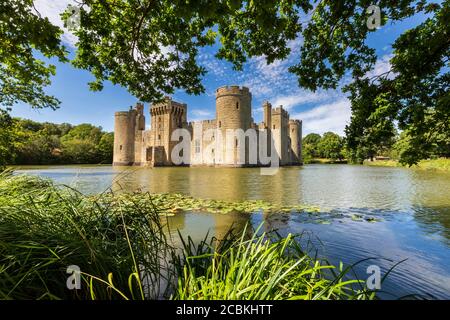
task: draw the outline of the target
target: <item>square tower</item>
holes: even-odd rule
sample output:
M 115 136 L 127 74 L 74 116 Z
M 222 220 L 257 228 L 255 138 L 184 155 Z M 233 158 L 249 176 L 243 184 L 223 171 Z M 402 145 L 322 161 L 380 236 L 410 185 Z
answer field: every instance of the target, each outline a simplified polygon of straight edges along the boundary
M 151 141 L 148 142 L 150 146 L 145 150 L 146 154 L 146 161 L 155 166 L 161 166 L 172 165 L 171 155 L 173 148 L 178 142 L 174 141 L 171 141 L 171 136 L 175 129 L 182 128 L 187 122 L 187 105 L 176 102 L 169 97 L 165 97 L 164 101 L 155 104 L 150 107 L 151 123 L 151 132 L 150 137 Z

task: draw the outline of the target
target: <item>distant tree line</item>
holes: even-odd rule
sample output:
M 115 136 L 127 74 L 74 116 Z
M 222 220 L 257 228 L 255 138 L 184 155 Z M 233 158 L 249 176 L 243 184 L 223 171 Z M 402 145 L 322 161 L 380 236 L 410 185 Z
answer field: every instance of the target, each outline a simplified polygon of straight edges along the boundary
M 303 138 L 303 159 L 305 163 L 310 163 L 319 158 L 335 161 L 346 160 L 351 163 L 361 163 L 365 160 L 372 160 L 377 157 L 385 157 L 398 161 L 403 164 L 411 164 L 406 160 L 414 158 L 418 152 L 422 152 L 422 159 L 449 158 L 450 152 L 448 143 L 434 144 L 433 147 L 427 150 L 418 150 L 412 151 L 411 145 L 412 139 L 407 130 L 400 133 L 394 132 L 392 136 L 376 144 L 372 141 L 368 141 L 355 149 L 350 145 L 349 138 L 340 136 L 332 132 L 327 132 L 322 135 L 315 133 L 310 133 Z
M 9 165 L 33 165 L 56 164 L 90 164 L 111 163 L 113 154 L 113 142 L 114 138 L 113 133 L 104 132 L 101 127 L 97 127 L 90 124 L 71 125 L 67 123 L 57 124 L 47 122 L 41 123 L 30 120 L 10 117 L 8 113 L 0 109 L 0 166 Z

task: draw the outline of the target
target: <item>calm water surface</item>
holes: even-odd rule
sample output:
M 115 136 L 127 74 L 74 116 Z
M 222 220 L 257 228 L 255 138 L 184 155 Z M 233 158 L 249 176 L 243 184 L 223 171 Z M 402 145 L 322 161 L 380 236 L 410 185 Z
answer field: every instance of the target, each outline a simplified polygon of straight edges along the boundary
M 259 169 L 205 168 L 141 168 L 94 166 L 22 167 L 18 172 L 50 177 L 58 183 L 73 186 L 86 193 L 101 192 L 111 187 L 115 190 L 140 190 L 154 192 L 176 192 L 198 197 L 233 201 L 252 199 L 261 199 L 281 204 L 294 204 L 301 203 L 320 206 L 321 214 L 233 214 L 225 215 L 190 212 L 170 217 L 171 230 L 179 229 L 200 242 L 208 230 L 219 236 L 227 231 L 229 227 L 242 228 L 248 221 L 256 226 L 263 222 L 266 230 L 278 229 L 280 233 L 304 233 L 305 245 L 309 243 L 310 249 L 334 263 L 353 264 L 362 259 L 372 257 L 377 259 L 357 265 L 354 272 L 361 278 L 366 278 L 366 267 L 371 264 L 379 265 L 383 273 L 400 260 L 408 259 L 396 267 L 382 287 L 385 298 L 395 298 L 410 294 L 430 294 L 437 298 L 450 298 L 450 172 L 432 172 L 408 169 L 343 165 L 309 165 L 302 167 L 282 168 L 275 176 L 262 176 Z M 376 218 L 380 222 L 369 222 L 370 218 Z

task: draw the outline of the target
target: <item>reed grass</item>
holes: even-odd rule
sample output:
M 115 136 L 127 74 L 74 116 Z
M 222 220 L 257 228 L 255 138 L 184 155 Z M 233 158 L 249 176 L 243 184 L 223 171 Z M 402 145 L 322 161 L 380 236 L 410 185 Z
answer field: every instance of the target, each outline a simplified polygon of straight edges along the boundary
M 117 200 L 113 197 L 89 197 L 69 188 L 57 188 L 50 181 L 32 177 L 1 174 L 0 179 L 0 299 L 156 299 L 164 296 L 162 283 L 171 282 L 170 276 L 173 274 L 167 258 L 171 253 L 158 213 L 151 204 L 151 196 L 148 194 L 148 202 L 146 206 L 129 200 Z M 70 264 L 79 266 L 82 272 L 82 290 L 68 290 L 66 286 L 67 268 Z
M 333 300 L 374 299 L 377 295 L 365 287 L 364 281 L 349 278 L 351 268 L 344 269 L 342 265 L 338 268 L 324 261 L 311 257 L 304 252 L 300 244 L 301 236 L 295 236 L 291 234 L 284 238 L 274 233 L 259 233 L 261 226 L 254 231 L 250 230 L 253 235 L 249 236 L 248 230 L 244 230 L 238 239 L 230 232 L 228 237 L 217 245 L 214 239 L 195 245 L 190 238 L 183 243 L 184 254 L 176 265 L 181 267 L 178 271 L 179 276 L 174 298 L 185 300 L 193 299 L 198 300 Z

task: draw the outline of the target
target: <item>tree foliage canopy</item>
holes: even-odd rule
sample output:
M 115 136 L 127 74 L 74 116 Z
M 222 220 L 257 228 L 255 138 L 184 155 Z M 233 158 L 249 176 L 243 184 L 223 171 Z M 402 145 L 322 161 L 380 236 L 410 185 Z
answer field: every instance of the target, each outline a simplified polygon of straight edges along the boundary
M 91 88 L 95 90 L 101 89 L 103 81 L 108 80 L 128 88 L 129 91 L 143 101 L 153 101 L 180 88 L 189 93 L 197 94 L 205 92 L 201 80 L 206 70 L 196 62 L 199 48 L 220 43 L 216 56 L 232 62 L 236 69 L 241 69 L 248 56 L 256 56 L 265 55 L 269 62 L 287 57 L 290 51 L 287 42 L 296 38 L 301 28 L 299 21 L 299 12 L 309 10 L 313 6 L 307 1 L 244 1 L 236 0 L 218 1 L 212 0 L 194 1 L 174 0 L 168 1 L 140 0 L 123 0 L 109 1 L 83 0 L 81 7 L 81 27 L 74 31 L 79 38 L 77 55 L 74 62 L 75 66 L 90 70 L 97 79 L 91 83 Z M 70 13 L 66 13 L 65 17 L 69 19 Z
M 303 158 L 305 163 L 310 163 L 316 158 L 325 158 L 331 160 L 331 161 L 342 160 L 345 158 L 344 153 L 344 139 L 337 134 L 332 132 L 327 132 L 322 135 L 315 133 L 310 133 L 304 137 L 302 141 L 303 149 Z
M 43 18 L 34 8 L 32 0 L 2 0 L 0 4 L 0 104 L 9 108 L 19 102 L 24 102 L 33 107 L 40 108 L 50 107 L 55 108 L 59 105 L 59 101 L 54 97 L 45 93 L 44 88 L 50 84 L 50 77 L 55 74 L 55 66 L 36 58 L 37 53 L 46 58 L 56 57 L 61 61 L 66 61 L 66 52 L 60 41 L 62 31 L 51 23 L 47 18 Z
M 321 139 L 318 144 L 318 150 L 321 156 L 321 157 L 333 160 L 341 160 L 344 158 L 343 153 L 343 140 L 340 136 L 335 133 L 331 132 L 326 132 Z

